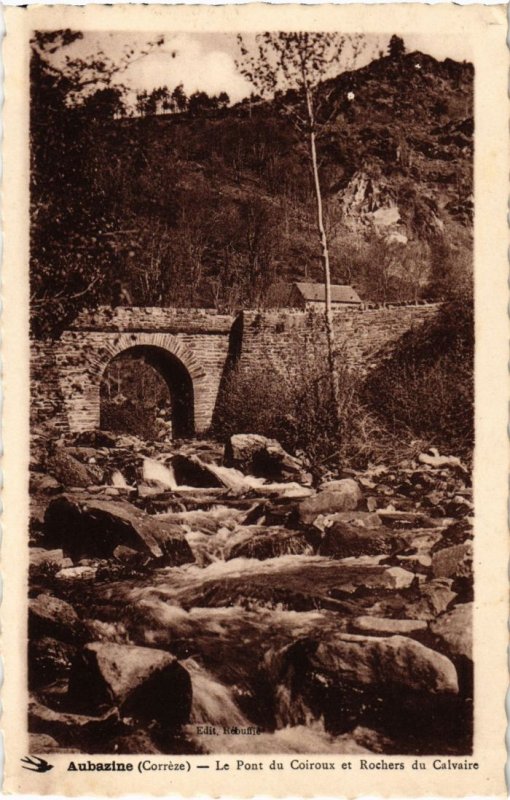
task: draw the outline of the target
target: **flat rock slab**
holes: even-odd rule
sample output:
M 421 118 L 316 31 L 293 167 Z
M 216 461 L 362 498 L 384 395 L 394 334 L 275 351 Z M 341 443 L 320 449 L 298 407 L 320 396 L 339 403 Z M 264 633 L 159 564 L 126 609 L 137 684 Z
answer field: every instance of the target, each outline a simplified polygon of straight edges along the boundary
M 190 587 L 189 591 L 182 593 L 181 602 L 186 609 L 194 606 L 215 607 L 241 605 L 255 601 L 267 606 L 282 604 L 286 608 L 294 610 L 306 610 L 314 608 L 332 608 L 340 607 L 353 596 L 373 595 L 377 598 L 382 590 L 395 591 L 401 588 L 407 589 L 415 580 L 415 574 L 397 567 L 388 568 L 380 565 L 350 563 L 302 555 L 298 560 L 285 556 L 278 560 L 262 561 L 248 572 L 205 581 L 199 588 Z M 357 609 L 353 615 L 359 616 L 361 610 Z
M 364 616 L 360 616 L 350 621 L 350 626 L 355 632 L 368 633 L 376 635 L 401 635 L 408 636 L 418 632 L 426 630 L 428 626 L 426 621 L 420 620 L 395 619 L 378 617 Z
M 29 727 L 31 732 L 46 734 L 56 738 L 60 741 L 71 742 L 76 740 L 81 742 L 84 736 L 110 736 L 121 729 L 119 714 L 117 710 L 113 709 L 101 716 L 92 716 L 54 710 L 34 699 L 30 699 L 28 710 Z

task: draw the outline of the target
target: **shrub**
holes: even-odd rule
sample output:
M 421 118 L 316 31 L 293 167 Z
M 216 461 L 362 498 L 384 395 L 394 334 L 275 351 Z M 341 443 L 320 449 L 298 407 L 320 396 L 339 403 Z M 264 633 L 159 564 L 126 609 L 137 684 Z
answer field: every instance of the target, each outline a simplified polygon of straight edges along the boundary
M 472 448 L 474 439 L 473 390 L 474 332 L 473 305 L 469 294 L 464 294 L 443 305 L 435 321 L 411 331 L 403 337 L 389 359 L 371 374 L 365 384 L 364 399 L 395 432 L 407 428 L 413 433 L 427 438 L 437 445 L 465 452 Z
M 331 382 L 324 355 L 313 351 L 303 358 L 297 371 L 274 365 L 269 358 L 257 369 L 246 372 L 238 367 L 231 372 L 225 384 L 213 428 L 213 434 L 224 441 L 234 433 L 257 433 L 277 440 L 291 453 L 304 456 L 312 473 L 317 477 L 327 469 L 337 467 L 347 459 L 352 460 L 364 450 L 363 460 L 372 452 L 359 426 L 367 423 L 366 413 L 359 403 L 357 376 L 346 368 L 339 368 L 340 400 L 338 414 L 335 414 Z
M 120 404 L 113 401 L 103 400 L 101 406 L 101 421 L 100 425 L 103 430 L 121 433 L 133 434 L 145 440 L 151 440 L 157 438 L 156 411 L 141 404 L 138 405 L 129 399 Z

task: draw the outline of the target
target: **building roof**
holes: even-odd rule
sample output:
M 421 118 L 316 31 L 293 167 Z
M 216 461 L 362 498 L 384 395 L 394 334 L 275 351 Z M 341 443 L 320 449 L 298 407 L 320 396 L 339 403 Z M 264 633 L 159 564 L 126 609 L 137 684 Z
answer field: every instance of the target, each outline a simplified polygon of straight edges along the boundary
M 331 285 L 331 299 L 333 303 L 360 304 L 362 300 L 352 286 L 346 285 Z M 325 302 L 325 285 L 321 283 L 304 283 L 300 282 L 295 285 L 305 301 L 321 302 Z

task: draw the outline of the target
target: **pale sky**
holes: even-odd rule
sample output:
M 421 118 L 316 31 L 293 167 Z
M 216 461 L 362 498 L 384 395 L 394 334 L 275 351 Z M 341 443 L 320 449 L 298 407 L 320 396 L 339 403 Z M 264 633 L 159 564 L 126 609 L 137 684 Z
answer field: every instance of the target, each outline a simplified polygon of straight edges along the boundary
M 118 75 L 116 80 L 128 86 L 134 95 L 140 91 L 166 86 L 171 90 L 181 82 L 188 95 L 199 89 L 213 95 L 225 90 L 233 102 L 249 95 L 253 90 L 251 84 L 242 77 L 236 67 L 235 60 L 239 55 L 235 34 L 215 33 L 206 34 L 184 33 L 166 33 L 164 44 L 147 55 L 136 58 L 126 70 Z M 120 60 L 126 51 L 133 50 L 135 54 L 140 53 L 153 35 L 147 33 L 105 32 L 85 32 L 84 38 L 57 52 L 51 59 L 62 66 L 65 54 L 72 58 L 85 58 L 95 55 L 100 49 L 115 62 Z M 458 36 L 446 37 L 436 37 L 406 34 L 404 38 L 407 51 L 420 50 L 442 60 L 447 57 L 457 60 L 470 60 L 471 55 L 468 43 Z M 377 57 L 379 49 L 386 51 L 389 36 L 367 36 L 364 52 L 357 63 L 358 67 Z

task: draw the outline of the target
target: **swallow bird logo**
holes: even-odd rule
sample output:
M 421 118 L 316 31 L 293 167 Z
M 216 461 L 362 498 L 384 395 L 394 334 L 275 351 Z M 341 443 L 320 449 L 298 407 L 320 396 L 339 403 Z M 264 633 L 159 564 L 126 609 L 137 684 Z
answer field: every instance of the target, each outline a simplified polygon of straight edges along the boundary
M 46 760 L 36 756 L 28 756 L 21 759 L 22 763 L 22 767 L 28 770 L 40 773 L 48 772 L 49 770 L 53 769 L 53 765 L 49 764 Z

